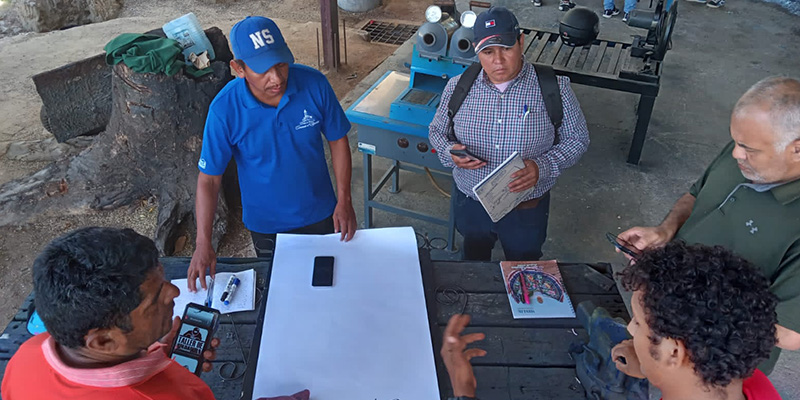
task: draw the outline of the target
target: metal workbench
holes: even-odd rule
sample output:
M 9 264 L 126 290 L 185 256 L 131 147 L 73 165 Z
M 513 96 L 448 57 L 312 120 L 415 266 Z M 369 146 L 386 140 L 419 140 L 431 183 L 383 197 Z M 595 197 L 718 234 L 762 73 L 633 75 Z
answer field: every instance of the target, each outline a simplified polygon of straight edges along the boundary
M 661 61 L 650 60 L 646 64 L 643 58 L 631 57 L 632 40 L 626 41 L 595 40 L 591 46 L 579 47 L 572 47 L 564 45 L 557 32 L 532 29 L 523 29 L 527 32 L 525 40 L 527 44 L 524 54 L 526 61 L 552 66 L 557 74 L 568 76 L 573 83 L 631 93 L 640 95 L 637 111 L 637 120 L 627 160 L 631 164 L 638 164 L 646 136 L 655 100 L 659 90 L 661 71 Z

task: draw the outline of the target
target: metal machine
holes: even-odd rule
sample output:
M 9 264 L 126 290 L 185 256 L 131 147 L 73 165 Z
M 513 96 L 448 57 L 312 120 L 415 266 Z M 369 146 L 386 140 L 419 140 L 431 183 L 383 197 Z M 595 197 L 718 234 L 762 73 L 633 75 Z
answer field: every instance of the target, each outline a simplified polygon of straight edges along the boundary
M 376 208 L 448 227 L 447 250 L 454 251 L 453 242 L 455 234 L 453 208 L 451 204 L 448 220 L 438 217 L 376 201 L 375 196 L 392 177 L 391 193 L 399 192 L 399 173 L 401 169 L 421 173 L 431 172 L 440 176 L 450 177 L 450 170 L 443 167 L 428 139 L 428 127 L 440 102 L 441 94 L 449 79 L 460 74 L 471 64 L 477 60 L 472 43 L 473 34 L 471 29 L 476 17 L 474 12 L 468 11 L 460 15 L 453 9 L 444 11 L 438 6 L 430 6 L 426 12 L 427 22 L 418 30 L 416 44 L 413 49 L 409 74 L 393 71 L 387 72 L 345 112 L 349 120 L 358 126 L 358 148 L 363 153 L 364 173 L 365 227 L 372 227 L 372 210 Z M 393 159 L 393 166 L 386 171 L 373 190 L 372 183 L 372 155 Z
M 672 46 L 671 37 L 678 14 L 677 9 L 678 2 L 673 0 L 658 0 L 654 12 L 638 10 L 633 10 L 627 25 L 645 29 L 649 29 L 646 37 L 638 36 L 634 36 L 634 40 L 631 52 L 631 57 L 638 57 L 647 60 L 663 61 L 666 53 Z

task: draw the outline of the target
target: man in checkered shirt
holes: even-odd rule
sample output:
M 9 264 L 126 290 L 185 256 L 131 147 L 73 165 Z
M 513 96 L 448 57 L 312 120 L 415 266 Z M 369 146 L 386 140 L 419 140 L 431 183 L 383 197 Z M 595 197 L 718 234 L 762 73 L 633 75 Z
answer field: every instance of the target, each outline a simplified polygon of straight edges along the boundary
M 494 7 L 479 15 L 474 26 L 476 51 L 482 67 L 459 111 L 452 120 L 456 141 L 448 139 L 447 105 L 460 76 L 452 78 L 444 89 L 438 110 L 429 127 L 429 138 L 444 166 L 453 167 L 453 176 L 458 188 L 455 201 L 456 227 L 464 238 L 463 257 L 470 260 L 490 260 L 492 248 L 499 237 L 507 260 L 538 260 L 542 255 L 541 248 L 545 240 L 549 208 L 549 191 L 562 171 L 576 163 L 589 145 L 588 131 L 583 113 L 566 77 L 558 77 L 564 113 L 563 123 L 558 130 L 558 144 L 554 144 L 555 129 L 547 113 L 534 68 L 523 59 L 524 39 L 515 16 L 504 7 Z M 519 152 L 527 168 L 514 173 L 509 189 L 514 193 L 534 188 L 516 208 L 494 224 L 473 193 L 473 188 L 515 151 Z M 450 149 L 466 149 L 486 162 L 450 155 Z

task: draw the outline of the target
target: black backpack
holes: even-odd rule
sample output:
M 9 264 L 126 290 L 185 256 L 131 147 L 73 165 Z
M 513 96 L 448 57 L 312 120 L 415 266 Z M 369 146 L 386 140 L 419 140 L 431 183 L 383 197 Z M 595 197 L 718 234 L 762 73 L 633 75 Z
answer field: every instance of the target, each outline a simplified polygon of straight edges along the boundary
M 536 72 L 541 91 L 547 112 L 552 124 L 555 128 L 554 145 L 559 142 L 559 138 L 558 131 L 562 123 L 563 117 L 563 104 L 556 75 L 552 67 L 546 65 L 536 64 L 532 64 Z M 448 140 L 457 142 L 453 128 L 453 118 L 459 110 L 471 87 L 481 69 L 480 63 L 472 63 L 462 74 L 451 96 L 448 106 L 448 117 L 449 121 L 448 134 Z

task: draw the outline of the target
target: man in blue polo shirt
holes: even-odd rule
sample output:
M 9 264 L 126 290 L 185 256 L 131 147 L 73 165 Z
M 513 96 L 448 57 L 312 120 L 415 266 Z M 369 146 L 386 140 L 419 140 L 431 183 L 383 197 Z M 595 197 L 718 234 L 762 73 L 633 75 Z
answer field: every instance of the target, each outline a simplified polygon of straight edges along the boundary
M 283 232 L 317 234 L 341 232 L 343 240 L 350 240 L 356 231 L 356 220 L 350 196 L 351 158 L 347 133 L 351 127 L 331 86 L 323 74 L 312 68 L 294 63 L 294 58 L 277 26 L 272 20 L 262 17 L 247 17 L 232 28 L 230 38 L 235 58 L 230 64 L 239 79 L 234 79 L 219 92 L 210 106 L 205 128 L 197 186 L 196 215 L 197 224 L 196 247 L 188 272 L 189 290 L 196 291 L 196 278 L 206 288 L 205 276 L 207 268 L 213 277 L 215 271 L 216 255 L 211 244 L 211 234 L 222 175 L 232 156 L 237 164 L 242 198 L 243 222 L 249 230 L 258 256 L 267 256 L 273 251 L 275 234 Z M 338 193 L 334 194 L 327 166 L 321 134 L 328 140 Z

